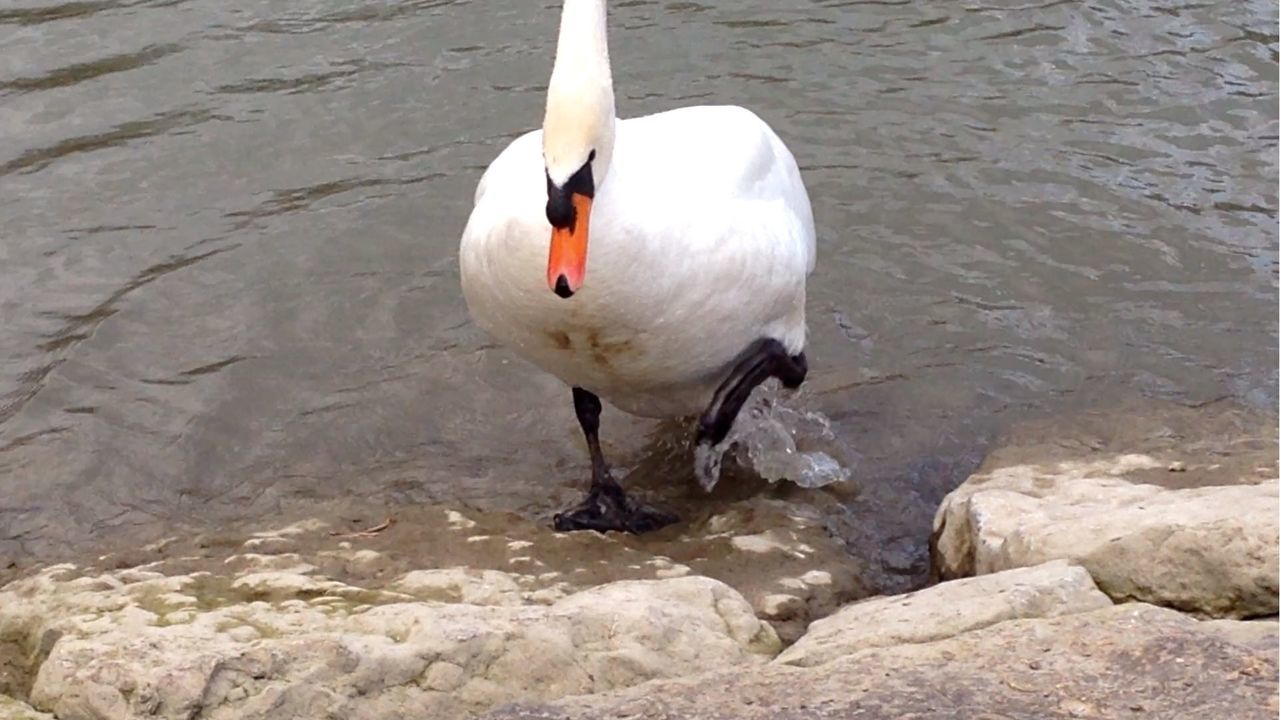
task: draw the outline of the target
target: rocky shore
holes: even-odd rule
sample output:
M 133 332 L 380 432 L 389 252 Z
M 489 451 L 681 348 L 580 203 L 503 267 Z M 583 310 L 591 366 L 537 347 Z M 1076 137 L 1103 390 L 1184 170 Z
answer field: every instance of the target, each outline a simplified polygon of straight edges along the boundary
M 0 719 L 278 718 L 632 718 L 1133 717 L 1274 718 L 1280 710 L 1277 682 L 1278 519 L 1280 511 L 1274 426 L 1219 425 L 1198 440 L 1149 419 L 1106 426 L 1125 430 L 1064 436 L 1050 425 L 1017 429 L 938 509 L 933 527 L 933 584 L 903 595 L 878 595 L 841 542 L 794 503 L 754 496 L 702 522 L 641 539 L 558 533 L 516 516 L 442 507 L 396 508 L 394 521 L 352 526 L 322 517 L 255 531 L 193 534 L 72 564 L 28 568 L 0 589 Z

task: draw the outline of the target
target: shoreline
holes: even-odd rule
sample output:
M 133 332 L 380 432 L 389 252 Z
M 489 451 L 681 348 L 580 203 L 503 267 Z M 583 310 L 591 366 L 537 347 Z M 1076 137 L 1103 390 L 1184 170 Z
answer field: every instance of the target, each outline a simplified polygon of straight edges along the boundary
M 405 717 L 583 718 L 618 712 L 635 717 L 718 717 L 716 708 L 733 708 L 738 717 L 847 717 L 871 711 L 945 716 L 946 702 L 921 695 L 927 689 L 990 711 L 1014 707 L 1027 716 L 1112 717 L 1111 711 L 1158 714 L 1176 707 L 1156 690 L 1172 683 L 1183 689 L 1178 701 L 1218 716 L 1271 717 L 1277 708 L 1277 517 L 1280 507 L 1273 425 L 1256 417 L 1201 409 L 1154 416 L 1086 416 L 1066 433 L 1060 420 L 1023 424 L 1010 431 L 976 471 L 946 496 L 934 517 L 931 582 L 902 595 L 877 587 L 869 561 L 829 528 L 824 514 L 777 491 L 719 501 L 714 511 L 685 525 L 641 537 L 556 532 L 516 514 L 438 506 L 399 507 L 390 523 L 376 503 L 333 502 L 330 515 L 182 534 L 82 563 L 22 568 L 0 584 L 0 697 L 0 718 L 187 717 L 196 708 L 208 718 L 314 717 L 322 706 L 352 719 Z

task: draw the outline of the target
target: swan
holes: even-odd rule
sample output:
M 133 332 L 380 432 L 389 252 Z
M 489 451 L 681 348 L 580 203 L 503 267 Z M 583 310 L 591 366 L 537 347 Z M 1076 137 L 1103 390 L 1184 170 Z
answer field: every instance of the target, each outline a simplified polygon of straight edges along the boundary
M 459 248 L 461 287 L 472 318 L 486 332 L 571 387 L 573 404 L 591 456 L 591 489 L 580 504 L 554 517 L 556 530 L 647 532 L 676 521 L 675 515 L 634 502 L 612 476 L 599 444 L 601 397 L 625 412 L 649 418 L 700 416 L 694 441 L 710 449 L 724 440 L 753 388 L 771 377 L 794 390 L 807 374 L 805 305 L 806 279 L 815 266 L 815 230 L 809 198 L 794 156 L 771 128 L 750 110 L 734 106 L 696 106 L 622 120 L 616 116 L 608 43 L 605 0 L 564 0 L 542 127 L 513 140 L 482 174 Z

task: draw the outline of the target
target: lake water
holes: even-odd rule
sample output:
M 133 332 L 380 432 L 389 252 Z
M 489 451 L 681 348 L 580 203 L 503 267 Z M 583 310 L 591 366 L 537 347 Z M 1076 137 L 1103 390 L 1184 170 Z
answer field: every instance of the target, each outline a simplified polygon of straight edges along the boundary
M 309 504 L 350 495 L 385 505 L 448 503 L 546 518 L 581 492 L 588 467 L 566 389 L 490 341 L 469 322 L 458 285 L 456 247 L 481 170 L 513 137 L 539 124 L 559 10 L 554 2 L 418 0 L 5 0 L 0 18 L 0 565 L 152 537 L 172 527 L 305 512 Z M 915 1 L 820 3 L 615 1 L 610 10 L 619 113 L 625 117 L 696 103 L 736 103 L 756 109 L 793 148 L 809 186 L 819 230 L 820 264 L 809 291 L 811 386 L 797 402 L 829 416 L 840 439 L 860 455 L 858 493 L 830 523 L 858 550 L 917 574 L 929 517 L 940 497 L 971 471 L 1000 430 L 1020 421 L 1120 402 L 1223 403 L 1274 411 L 1277 386 L 1277 6 L 1273 0 Z M 682 438 L 677 429 L 605 412 L 605 450 L 644 487 L 695 508 L 698 490 L 682 464 L 651 462 Z

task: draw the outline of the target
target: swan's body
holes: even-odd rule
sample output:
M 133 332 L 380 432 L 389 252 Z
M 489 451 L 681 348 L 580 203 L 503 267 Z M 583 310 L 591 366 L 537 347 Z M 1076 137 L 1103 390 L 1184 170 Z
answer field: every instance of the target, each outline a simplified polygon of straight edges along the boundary
M 573 388 L 574 406 L 592 457 L 592 486 L 583 504 L 556 517 L 556 529 L 648 531 L 674 521 L 675 517 L 633 503 L 610 474 L 598 441 L 600 395 L 627 412 L 651 417 L 701 415 L 697 440 L 701 447 L 722 442 L 752 389 L 771 376 L 794 388 L 805 378 L 805 281 L 814 266 L 815 236 L 810 204 L 794 158 L 774 132 L 753 113 L 738 107 L 693 107 L 622 121 L 616 118 L 608 52 L 605 0 L 565 0 L 543 127 L 512 142 L 482 175 L 460 249 L 461 283 L 474 320 L 493 335 Z
M 549 293 L 544 276 L 550 227 L 545 214 L 546 196 L 541 131 L 533 131 L 512 142 L 483 175 L 461 246 L 462 287 L 474 318 L 487 331 L 566 383 L 589 389 L 629 413 L 651 417 L 692 415 L 702 411 L 738 353 L 758 337 L 774 337 L 795 355 L 805 343 L 805 277 L 813 269 L 815 237 L 809 201 L 792 155 L 767 125 L 748 110 L 724 105 L 686 108 L 618 122 L 609 179 L 599 187 L 592 213 L 586 285 L 570 299 Z

